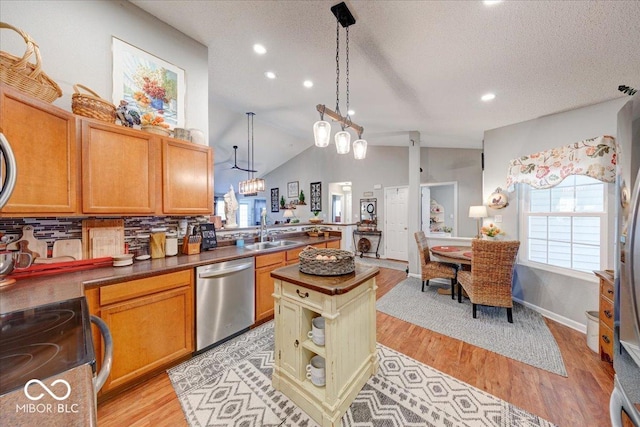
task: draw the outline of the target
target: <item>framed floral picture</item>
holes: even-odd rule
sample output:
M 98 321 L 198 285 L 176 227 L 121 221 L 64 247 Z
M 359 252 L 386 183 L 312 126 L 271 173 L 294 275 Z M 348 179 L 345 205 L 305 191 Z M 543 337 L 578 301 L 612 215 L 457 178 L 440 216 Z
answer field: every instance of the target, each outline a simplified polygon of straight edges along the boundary
M 298 199 L 299 195 L 299 184 L 298 180 L 293 182 L 288 182 L 287 185 L 287 197 L 291 198 L 295 198 Z
M 186 87 L 184 70 L 157 57 L 139 49 L 113 36 L 112 40 L 113 60 L 113 102 L 117 107 L 124 105 L 129 110 L 137 111 L 142 119 L 143 124 L 156 124 L 163 123 L 170 128 L 185 127 L 185 95 Z

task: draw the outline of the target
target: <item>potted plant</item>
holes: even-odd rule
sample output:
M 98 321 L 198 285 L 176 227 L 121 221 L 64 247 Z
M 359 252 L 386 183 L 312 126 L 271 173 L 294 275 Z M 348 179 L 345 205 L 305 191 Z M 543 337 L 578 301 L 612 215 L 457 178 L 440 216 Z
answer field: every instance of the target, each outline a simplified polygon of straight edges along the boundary
M 305 196 L 303 190 L 301 190 L 299 196 L 299 203 L 297 204 L 304 205 L 305 203 Z
M 284 196 L 281 196 L 280 201 L 280 208 L 283 209 L 285 208 L 285 204 L 286 202 Z
M 314 210 L 311 212 L 315 215 L 309 219 L 309 222 L 314 223 L 321 223 L 323 220 L 318 216 L 321 211 L 319 210 Z
M 481 234 L 483 235 L 483 239 L 488 240 L 495 240 L 497 239 L 499 235 L 503 235 L 506 233 L 499 228 L 493 224 L 492 223 L 488 226 L 483 226 L 481 229 Z

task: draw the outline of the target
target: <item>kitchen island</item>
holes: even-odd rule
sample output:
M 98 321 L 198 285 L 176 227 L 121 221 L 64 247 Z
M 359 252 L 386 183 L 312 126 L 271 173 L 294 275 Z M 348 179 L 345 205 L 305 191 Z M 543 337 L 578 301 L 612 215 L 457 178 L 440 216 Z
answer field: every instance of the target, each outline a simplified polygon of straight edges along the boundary
M 296 264 L 274 270 L 271 275 L 275 280 L 274 298 L 275 302 L 275 334 L 274 367 L 272 381 L 273 387 L 287 396 L 323 427 L 339 426 L 341 418 L 369 378 L 377 372 L 375 304 L 377 286 L 374 278 L 379 272 L 378 268 L 358 265 L 353 273 L 339 276 L 317 276 L 301 273 Z M 307 366 L 313 356 L 321 356 L 325 361 L 324 385 L 315 385 L 307 375 Z M 308 335 L 312 328 L 312 320 L 320 316 L 325 320 L 324 345 L 317 345 Z

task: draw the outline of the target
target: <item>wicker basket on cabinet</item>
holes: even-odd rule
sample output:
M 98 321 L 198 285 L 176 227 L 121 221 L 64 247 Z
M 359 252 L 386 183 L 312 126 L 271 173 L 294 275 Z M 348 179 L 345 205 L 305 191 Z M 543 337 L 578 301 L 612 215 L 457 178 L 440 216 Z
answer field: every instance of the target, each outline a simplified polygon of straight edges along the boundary
M 82 116 L 92 118 L 111 123 L 115 123 L 116 119 L 116 107 L 111 103 L 103 99 L 95 92 L 85 86 L 78 84 L 74 84 L 74 93 L 72 96 L 72 109 L 73 113 Z M 80 93 L 80 89 L 90 93 L 88 94 Z

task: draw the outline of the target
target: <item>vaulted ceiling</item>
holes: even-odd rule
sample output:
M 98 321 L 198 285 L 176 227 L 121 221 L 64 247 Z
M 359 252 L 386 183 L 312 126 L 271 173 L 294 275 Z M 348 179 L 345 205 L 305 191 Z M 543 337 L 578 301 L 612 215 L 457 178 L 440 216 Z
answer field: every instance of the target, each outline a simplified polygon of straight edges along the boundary
M 357 22 L 350 29 L 350 106 L 355 112 L 351 119 L 365 128 L 363 136 L 374 150 L 376 145 L 408 145 L 408 131 L 420 131 L 422 146 L 481 148 L 483 131 L 624 96 L 617 88 L 622 83 L 640 89 L 640 1 L 506 1 L 489 6 L 480 1 L 351 1 L 347 3 Z M 216 152 L 216 188 L 221 190 L 242 177 L 229 169 L 233 162 L 233 145 L 239 145 L 238 163 L 246 162 L 247 126 L 245 112 L 256 112 L 254 130 L 256 176 L 262 176 L 313 145 L 312 124 L 320 118 L 314 107 L 321 103 L 334 110 L 336 98 L 336 20 L 330 9 L 339 0 L 275 1 L 175 1 L 131 0 L 134 4 L 205 45 L 209 48 L 209 80 L 210 144 Z M 341 52 L 340 111 L 346 112 L 344 49 Z M 261 56 L 252 51 L 254 43 L 265 45 L 267 53 Z M 481 95 L 491 92 L 497 96 L 492 102 L 481 102 Z M 314 82 L 313 88 L 304 88 L 302 82 L 307 79 Z M 267 70 L 278 76 L 272 80 L 265 77 Z M 341 27 L 341 48 L 345 45 L 345 34 Z

